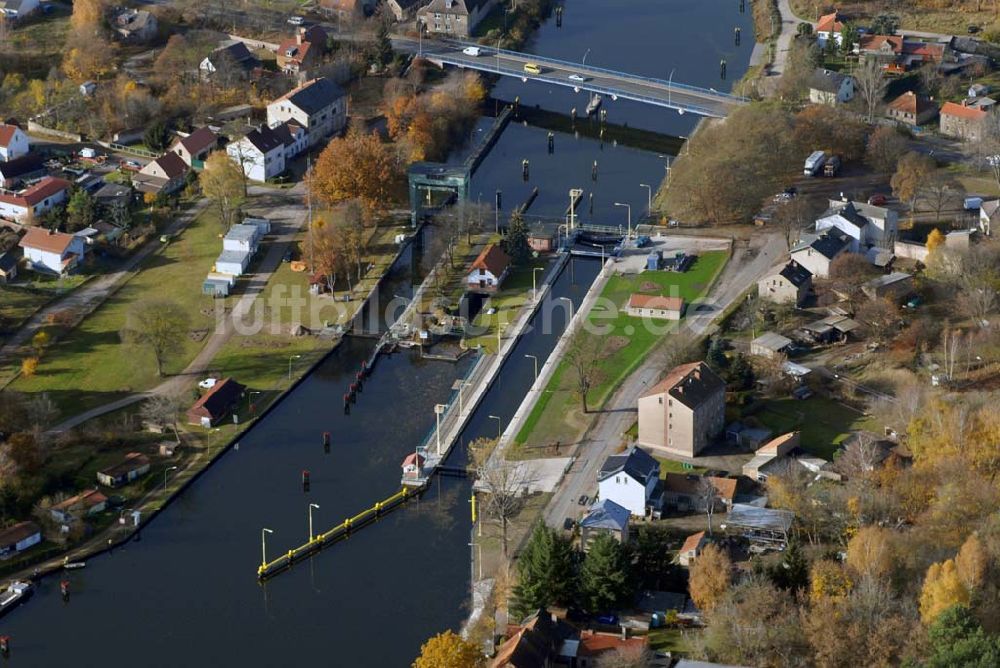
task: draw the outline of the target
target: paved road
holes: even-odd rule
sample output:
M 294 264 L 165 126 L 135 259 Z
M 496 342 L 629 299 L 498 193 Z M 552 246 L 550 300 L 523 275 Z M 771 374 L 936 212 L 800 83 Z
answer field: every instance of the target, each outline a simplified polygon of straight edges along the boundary
M 613 93 L 619 97 L 708 116 L 725 117 L 733 107 L 743 104 L 741 100 L 723 92 L 686 86 L 678 82 L 644 78 L 626 73 L 618 73 L 547 59 L 533 54 L 523 54 L 479 46 L 480 56 L 463 54 L 464 43 L 448 43 L 423 41 L 422 55 L 432 61 L 553 84 L 607 95 Z M 537 63 L 541 68 L 541 74 L 531 74 L 524 71 L 525 63 Z M 570 75 L 579 77 L 583 80 L 570 80 Z M 396 40 L 393 45 L 401 44 L 403 40 Z
M 625 433 L 636 420 L 636 404 L 640 395 L 659 380 L 663 373 L 658 356 L 654 352 L 620 387 L 584 438 L 578 451 L 577 461 L 565 478 L 545 509 L 544 520 L 551 527 L 561 527 L 566 517 L 576 518 L 580 511 L 577 501 L 582 494 L 592 495 L 595 490 L 598 470 L 603 462 L 620 444 Z M 716 317 L 737 299 L 786 252 L 784 240 L 777 234 L 765 234 L 755 238 L 749 248 L 745 242 L 737 242 L 733 257 L 714 289 L 705 302 L 711 306 L 710 310 L 700 311 L 685 319 L 681 329 L 697 336 L 704 335 L 713 324 Z
M 281 263 L 286 248 L 307 220 L 307 211 L 302 201 L 305 186 L 300 183 L 294 188 L 276 193 L 274 189 L 255 186 L 250 189 L 251 196 L 265 196 L 273 199 L 275 204 L 265 211 L 255 210 L 258 214 L 267 216 L 272 222 L 272 233 L 276 237 L 266 244 L 267 251 L 259 266 L 258 271 L 251 276 L 247 289 L 232 309 L 207 339 L 202 349 L 181 373 L 168 378 L 149 391 L 136 393 L 77 415 L 53 427 L 52 432 L 63 432 L 101 415 L 116 411 L 154 395 L 168 395 L 177 394 L 185 390 L 210 369 L 214 357 L 235 333 L 233 322 L 243 314 L 249 314 L 257 297 L 265 288 L 271 276 Z
M 800 22 L 793 13 L 788 0 L 778 0 L 778 7 L 781 18 L 781 27 L 772 64 L 769 70 L 768 76 L 781 76 L 786 66 L 791 45 L 796 33 L 797 26 Z

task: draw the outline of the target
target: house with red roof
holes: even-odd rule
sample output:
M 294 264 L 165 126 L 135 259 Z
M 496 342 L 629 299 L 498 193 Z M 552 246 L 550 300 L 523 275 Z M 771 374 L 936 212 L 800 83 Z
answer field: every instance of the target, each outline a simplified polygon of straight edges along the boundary
M 944 135 L 970 141 L 980 141 L 985 135 L 987 120 L 995 104 L 984 104 L 979 101 L 990 98 L 978 98 L 974 102 L 965 101 L 961 104 L 946 102 L 940 109 L 940 132 Z
M 887 70 L 894 73 L 901 73 L 920 66 L 926 63 L 940 63 L 944 58 L 946 44 L 909 40 L 901 36 L 893 35 L 862 35 L 856 48 L 856 52 L 861 55 L 875 58 L 884 65 Z
M 887 105 L 886 116 L 900 123 L 913 127 L 921 125 L 930 121 L 938 114 L 937 104 L 930 98 L 911 91 L 907 91 L 894 99 Z
M 627 307 L 628 316 L 650 318 L 676 321 L 681 319 L 685 306 L 683 298 L 678 296 L 667 297 L 658 295 L 650 295 L 634 293 L 630 295 Z
M 7 162 L 28 154 L 30 150 L 30 145 L 27 135 L 16 125 L 3 123 L 5 124 L 0 124 L 0 161 Z
M 20 192 L 0 191 L 0 217 L 18 222 L 23 222 L 27 219 L 39 216 L 66 200 L 72 183 L 63 179 L 52 177 L 46 177 Z
M 710 542 L 705 531 L 700 531 L 687 537 L 684 542 L 678 554 L 678 561 L 682 566 L 689 567 L 701 554 L 706 545 Z
M 471 265 L 466 282 L 466 289 L 470 292 L 485 294 L 492 294 L 496 292 L 509 272 L 511 265 L 511 259 L 497 244 L 488 244 Z
M 23 250 L 27 265 L 32 270 L 61 275 L 68 273 L 80 263 L 84 257 L 86 245 L 83 237 L 55 231 L 39 227 L 30 227 L 19 243 Z
M 54 520 L 62 524 L 70 524 L 82 518 L 102 512 L 107 508 L 108 498 L 96 488 L 70 497 L 50 507 L 50 514 Z
M 160 194 L 168 195 L 181 189 L 184 185 L 186 176 L 190 168 L 178 154 L 173 152 L 168 152 L 148 163 L 133 177 L 133 184 L 138 191 L 145 193 Z
M 188 423 L 192 425 L 198 425 L 208 428 L 213 426 L 234 410 L 239 403 L 246 387 L 230 378 L 225 378 L 216 384 L 207 392 L 198 399 L 186 413 Z
M 301 82 L 309 79 L 309 71 L 321 63 L 323 57 L 327 51 L 328 34 L 319 24 L 309 28 L 299 27 L 294 36 L 285 40 L 279 44 L 276 59 L 278 67 L 285 73 L 298 77 Z
M 824 48 L 831 37 L 838 46 L 842 43 L 842 33 L 844 26 L 845 18 L 839 12 L 835 11 L 831 13 L 821 16 L 816 26 L 815 31 L 819 48 Z

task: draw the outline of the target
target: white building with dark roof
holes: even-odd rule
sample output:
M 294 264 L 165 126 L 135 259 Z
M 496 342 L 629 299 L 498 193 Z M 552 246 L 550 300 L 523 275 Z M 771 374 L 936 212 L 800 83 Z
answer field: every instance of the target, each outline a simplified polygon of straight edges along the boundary
M 794 260 L 790 261 L 778 270 L 766 275 L 758 281 L 758 294 L 760 298 L 776 303 L 789 303 L 795 305 L 800 305 L 805 301 L 812 287 L 812 273 L 806 268 Z
M 814 278 L 829 278 L 831 263 L 841 254 L 850 251 L 851 243 L 851 238 L 837 227 L 827 229 L 821 234 L 804 234 L 790 252 L 791 259 L 811 273 Z
M 622 453 L 609 456 L 602 465 L 598 473 L 599 498 L 605 501 L 609 500 L 638 517 L 645 517 L 659 478 L 660 463 L 641 448 L 634 446 Z
M 890 247 L 898 235 L 898 214 L 890 209 L 871 205 L 861 202 L 838 200 L 830 200 L 828 210 L 817 219 L 815 230 L 818 234 L 829 228 L 837 228 L 852 238 L 850 251 L 860 252 L 872 246 Z
M 347 102 L 346 93 L 334 82 L 325 78 L 319 78 L 309 81 L 267 105 L 267 125 L 272 127 L 288 122 L 295 123 L 305 130 L 307 137 L 307 142 L 310 147 L 330 135 L 341 131 L 347 126 Z
M 844 104 L 852 100 L 855 94 L 855 83 L 852 76 L 821 68 L 816 68 L 809 82 L 809 98 L 811 103 L 833 106 Z
M 253 130 L 239 140 L 230 143 L 226 148 L 227 153 L 233 161 L 242 168 L 247 178 L 256 181 L 264 182 L 277 176 L 285 170 L 286 162 L 285 144 L 281 135 L 271 128 L 265 126 Z

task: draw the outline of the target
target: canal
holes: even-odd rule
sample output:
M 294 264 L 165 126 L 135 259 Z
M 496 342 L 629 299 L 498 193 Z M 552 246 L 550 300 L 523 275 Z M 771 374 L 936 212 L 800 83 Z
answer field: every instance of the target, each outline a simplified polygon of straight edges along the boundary
M 262 526 L 274 529 L 267 546 L 271 556 L 308 539 L 307 508 L 314 502 L 316 530 L 325 529 L 397 490 L 402 459 L 433 428 L 433 404 L 447 401 L 474 359 L 453 363 L 423 360 L 410 351 L 382 357 L 349 416 L 342 414 L 340 398 L 374 341 L 348 338 L 276 408 L 143 531 L 141 540 L 89 561 L 86 569 L 69 574 L 73 596 L 67 605 L 59 596 L 57 577 L 44 580 L 33 600 L 0 621 L 0 634 L 12 636 L 11 666 L 175 666 L 179 665 L 282 666 L 305 661 L 337 666 L 407 666 L 427 636 L 462 623 L 469 602 L 469 481 L 438 478 L 423 497 L 262 586 L 256 582 Z M 527 48 L 556 57 L 578 59 L 590 48 L 587 63 L 665 78 L 672 67 L 683 82 L 718 87 L 718 60 L 729 60 L 729 82 L 743 74 L 752 44 L 749 16 L 739 14 L 736 0 L 621 0 L 611 5 L 593 0 L 568 2 L 562 29 L 547 21 Z M 637 183 L 658 184 L 664 172 L 663 156 L 558 133 L 554 154 L 548 155 L 544 131 L 512 124 L 476 174 L 472 192 L 486 203 L 500 188 L 508 212 L 537 184 L 541 193 L 530 213 L 561 216 L 569 186 L 594 192 L 594 217 L 625 223 L 616 201 L 632 204 L 634 220 L 645 209 L 646 193 Z M 462 442 L 497 434 L 496 414 L 507 424 L 533 380 L 533 363 L 524 354 L 547 358 L 565 324 L 563 308 L 543 308 L 553 314 L 548 327 L 534 327 L 523 337 L 461 436 Z M 617 101 L 609 106 L 609 121 L 681 135 L 689 133 L 697 119 Z M 498 85 L 496 96 L 557 111 L 586 105 L 570 91 L 507 80 Z M 379 293 L 382 303 L 409 292 L 430 264 L 418 247 L 405 255 Z M 599 270 L 597 261 L 578 260 L 558 277 L 548 298 L 569 297 L 577 306 Z M 521 180 L 520 161 L 527 156 L 532 166 L 528 184 Z M 743 46 L 734 47 L 731 34 L 735 25 L 743 26 Z M 311 471 L 311 491 L 302 492 L 301 470 Z M 324 454 L 322 432 L 332 432 L 332 452 Z M 594 159 L 599 163 L 598 181 L 589 181 Z

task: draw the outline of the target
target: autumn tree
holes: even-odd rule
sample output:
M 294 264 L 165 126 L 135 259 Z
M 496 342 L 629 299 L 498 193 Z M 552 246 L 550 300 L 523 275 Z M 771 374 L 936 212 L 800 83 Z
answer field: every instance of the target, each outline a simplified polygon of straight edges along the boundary
M 690 569 L 689 589 L 691 597 L 700 610 L 710 613 L 729 588 L 732 577 L 732 563 L 724 551 L 715 544 L 709 543 L 705 548 L 700 556 L 695 560 Z
M 39 363 L 39 358 L 36 356 L 31 356 L 23 359 L 21 365 L 20 372 L 23 377 L 30 378 L 36 374 Z
M 31 345 L 36 355 L 39 357 L 51 341 L 51 336 L 46 330 L 39 330 L 32 336 Z
M 355 199 L 361 202 L 367 219 L 371 220 L 377 211 L 388 203 L 394 185 L 399 177 L 397 161 L 390 146 L 384 144 L 376 133 L 366 134 L 354 125 L 345 137 L 334 138 L 322 152 L 313 168 L 309 185 L 314 196 L 328 206 Z
M 856 318 L 865 325 L 874 342 L 886 343 L 894 332 L 898 331 L 900 320 L 900 309 L 894 301 L 886 298 L 864 300 L 857 309 Z
M 892 535 L 890 530 L 875 526 L 866 526 L 858 530 L 848 543 L 846 564 L 856 574 L 882 580 L 888 578 L 893 571 L 896 552 L 892 540 Z
M 926 180 L 921 191 L 921 198 L 929 210 L 934 212 L 936 221 L 940 220 L 942 212 L 949 204 L 959 204 L 958 199 L 962 187 L 958 181 L 948 173 L 941 171 L 936 171 Z
M 198 178 L 203 195 L 212 203 L 218 212 L 220 224 L 226 229 L 239 222 L 241 210 L 246 200 L 243 181 L 244 177 L 242 169 L 223 151 L 215 151 L 209 155 L 205 161 L 205 165 Z
M 839 155 L 850 161 L 859 158 L 864 154 L 866 128 L 864 124 L 858 121 L 854 115 L 839 107 L 823 105 L 808 105 L 794 117 L 795 141 L 804 153 L 816 149 L 818 140 L 823 143 L 818 147 Z
M 106 4 L 105 0 L 75 0 L 72 4 L 72 12 L 70 20 L 71 25 L 75 30 L 88 29 L 93 30 L 99 28 L 104 19 L 104 13 L 106 9 Z
M 822 559 L 816 561 L 811 565 L 809 578 L 810 582 L 809 597 L 811 602 L 815 604 L 826 598 L 844 598 L 850 593 L 853 583 L 848 573 L 842 565 L 834 561 Z
M 477 668 L 484 665 L 485 661 L 481 652 L 472 644 L 450 630 L 431 637 L 421 647 L 421 653 L 412 664 L 412 668 Z
M 893 172 L 900 159 L 908 150 L 908 140 L 895 128 L 882 126 L 875 129 L 869 137 L 865 153 L 865 162 L 874 170 L 881 173 Z
M 476 465 L 476 478 L 483 491 L 484 507 L 486 515 L 492 518 L 500 525 L 502 549 L 505 558 L 508 553 L 508 528 L 510 520 L 515 516 L 522 505 L 522 494 L 527 481 L 524 467 L 515 462 L 508 461 L 501 456 L 485 457 Z M 484 443 L 480 444 L 482 451 L 491 451 L 493 446 Z M 476 442 L 469 446 L 476 450 Z
M 908 202 L 910 209 L 914 210 L 916 201 L 928 180 L 937 167 L 932 157 L 915 152 L 906 153 L 899 161 L 897 168 L 890 181 L 894 194 L 901 200 Z
M 327 290 L 333 292 L 338 273 L 345 269 L 345 259 L 339 251 L 335 227 L 321 218 L 317 218 L 312 223 L 309 230 L 309 254 L 310 270 L 325 279 Z
M 177 425 L 179 416 L 184 404 L 184 398 L 179 394 L 174 393 L 170 394 L 155 394 L 145 401 L 140 408 L 140 415 L 142 419 L 151 423 L 168 427 L 173 431 L 177 443 L 181 442 Z
M 153 298 L 135 303 L 128 311 L 125 326 L 120 333 L 122 339 L 125 343 L 147 348 L 153 353 L 157 376 L 163 376 L 163 364 L 170 356 L 180 352 L 187 337 L 190 321 L 188 314 L 181 306 L 171 300 Z

